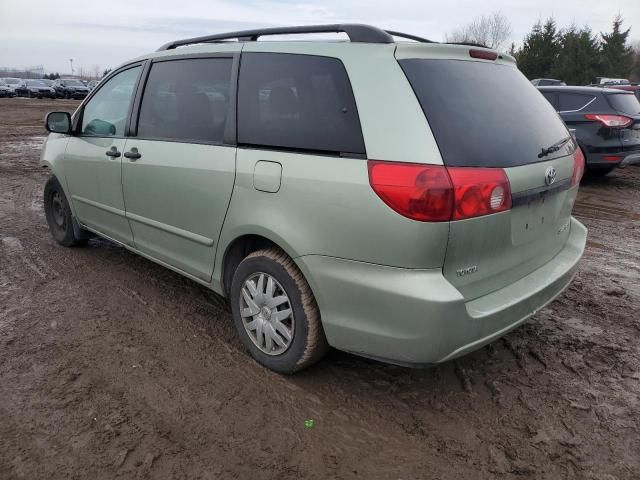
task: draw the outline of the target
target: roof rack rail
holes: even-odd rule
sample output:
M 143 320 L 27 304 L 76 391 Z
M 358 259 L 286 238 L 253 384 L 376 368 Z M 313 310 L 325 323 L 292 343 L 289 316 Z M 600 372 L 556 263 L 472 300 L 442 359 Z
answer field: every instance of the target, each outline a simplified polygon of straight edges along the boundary
M 456 45 L 457 45 L 486 48 L 490 49 L 491 48 L 486 45 L 478 43 L 472 42 L 467 42 L 463 41 L 461 42 L 445 42 L 445 44 Z
M 177 47 L 201 43 L 210 43 L 235 39 L 239 41 L 257 41 L 259 37 L 270 35 L 283 35 L 317 33 L 332 33 L 341 32 L 346 34 L 349 38 L 351 42 L 370 43 L 393 43 L 393 39 L 391 35 L 383 30 L 372 26 L 361 24 L 333 24 L 329 25 L 320 25 L 302 26 L 282 27 L 248 30 L 203 36 L 174 41 L 166 44 L 159 48 L 158 51 L 163 51 L 177 48 Z
M 439 43 L 425 38 L 413 35 L 395 31 L 386 30 L 386 33 L 395 37 L 404 38 L 412 40 L 423 43 Z

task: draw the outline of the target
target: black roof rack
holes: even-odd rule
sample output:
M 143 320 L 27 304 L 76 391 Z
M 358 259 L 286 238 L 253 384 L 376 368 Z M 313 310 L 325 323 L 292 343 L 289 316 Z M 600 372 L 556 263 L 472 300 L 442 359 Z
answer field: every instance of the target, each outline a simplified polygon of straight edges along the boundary
M 412 40 L 423 43 L 439 43 L 422 37 L 395 31 L 386 30 L 386 33 L 396 37 L 409 39 Z
M 360 24 L 333 24 L 329 25 L 296 26 L 288 27 L 258 29 L 232 32 L 221 34 L 210 35 L 174 41 L 166 44 L 159 48 L 158 51 L 170 50 L 182 46 L 201 43 L 209 43 L 235 39 L 239 41 L 257 41 L 259 37 L 269 35 L 282 35 L 316 33 L 328 33 L 343 32 L 348 36 L 351 42 L 374 43 L 382 43 L 384 44 L 393 43 L 393 39 L 390 33 L 376 27 Z

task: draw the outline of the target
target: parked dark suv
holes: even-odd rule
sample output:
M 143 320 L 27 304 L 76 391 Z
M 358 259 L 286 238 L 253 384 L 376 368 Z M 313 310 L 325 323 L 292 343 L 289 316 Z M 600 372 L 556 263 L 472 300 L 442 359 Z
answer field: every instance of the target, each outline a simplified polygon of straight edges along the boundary
M 573 131 L 585 156 L 587 170 L 593 175 L 605 175 L 617 167 L 640 162 L 640 103 L 632 92 L 610 88 L 556 86 L 558 87 L 538 87 L 546 99 L 554 106 L 569 129 Z
M 90 90 L 78 79 L 58 79 L 55 86 L 56 94 L 59 98 L 74 99 L 84 99 L 88 94 Z

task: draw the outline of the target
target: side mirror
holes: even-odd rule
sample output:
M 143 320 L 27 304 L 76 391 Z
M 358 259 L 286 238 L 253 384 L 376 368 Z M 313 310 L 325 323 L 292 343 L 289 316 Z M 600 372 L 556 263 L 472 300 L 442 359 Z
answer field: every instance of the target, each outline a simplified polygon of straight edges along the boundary
M 114 124 L 100 119 L 94 119 L 89 122 L 83 132 L 90 135 L 99 136 L 115 136 L 116 132 L 116 128 Z
M 51 112 L 46 115 L 45 126 L 46 130 L 53 133 L 67 134 L 71 134 L 71 117 L 69 113 L 65 112 Z

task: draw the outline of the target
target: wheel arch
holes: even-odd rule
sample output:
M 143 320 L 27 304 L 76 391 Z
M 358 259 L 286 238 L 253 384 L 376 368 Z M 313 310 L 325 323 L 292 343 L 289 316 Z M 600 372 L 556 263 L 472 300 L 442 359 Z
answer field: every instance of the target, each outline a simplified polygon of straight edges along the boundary
M 257 232 L 244 232 L 235 236 L 233 239 L 226 243 L 223 254 L 220 259 L 218 268 L 221 293 L 226 297 L 228 297 L 234 272 L 242 260 L 255 251 L 267 248 L 277 248 L 282 250 L 292 259 L 297 256 L 296 252 L 282 239 L 276 234 L 272 232 L 261 229 Z

